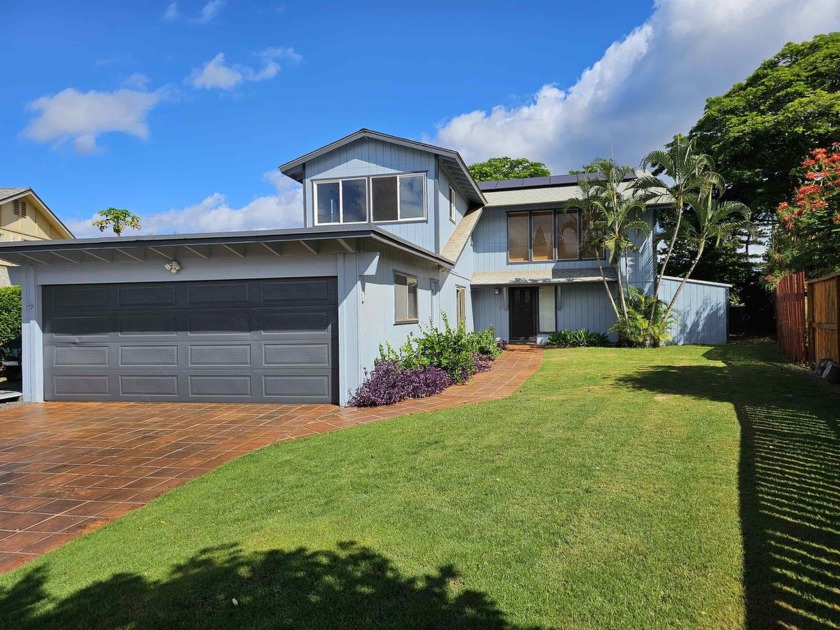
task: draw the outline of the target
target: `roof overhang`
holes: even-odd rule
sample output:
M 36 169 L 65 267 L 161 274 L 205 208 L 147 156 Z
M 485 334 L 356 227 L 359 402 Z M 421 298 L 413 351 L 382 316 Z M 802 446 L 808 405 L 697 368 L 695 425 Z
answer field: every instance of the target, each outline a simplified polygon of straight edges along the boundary
M 615 269 L 607 266 L 603 270 L 604 278 L 597 267 L 595 268 L 574 269 L 552 268 L 539 270 L 519 271 L 475 272 L 471 279 L 472 286 L 506 286 L 529 285 L 604 282 L 617 282 Z
M 375 226 L 324 226 L 273 231 L 268 230 L 225 233 L 123 237 L 0 243 L 0 259 L 19 265 L 38 265 L 134 262 L 149 260 L 191 260 L 227 258 L 232 259 L 296 255 L 328 255 L 357 253 L 359 241 L 366 240 L 406 252 L 448 269 L 453 268 L 453 261 L 420 247 Z
M 438 156 L 440 162 L 469 200 L 472 207 L 482 206 L 486 204 L 486 200 L 479 186 L 472 177 L 465 163 L 457 151 L 390 135 L 367 129 L 362 129 L 282 165 L 278 168 L 282 173 L 298 182 L 302 183 L 305 177 L 304 165 L 311 160 L 358 140 L 367 138 L 432 153 Z

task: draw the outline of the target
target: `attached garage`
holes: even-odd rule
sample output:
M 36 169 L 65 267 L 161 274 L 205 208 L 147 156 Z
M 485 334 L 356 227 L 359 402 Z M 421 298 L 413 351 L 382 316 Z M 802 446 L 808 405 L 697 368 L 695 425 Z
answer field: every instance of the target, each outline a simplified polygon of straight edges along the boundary
M 338 307 L 337 284 L 335 277 L 306 278 L 65 285 L 42 286 L 44 370 L 44 399 L 60 401 L 134 401 L 338 403 Z

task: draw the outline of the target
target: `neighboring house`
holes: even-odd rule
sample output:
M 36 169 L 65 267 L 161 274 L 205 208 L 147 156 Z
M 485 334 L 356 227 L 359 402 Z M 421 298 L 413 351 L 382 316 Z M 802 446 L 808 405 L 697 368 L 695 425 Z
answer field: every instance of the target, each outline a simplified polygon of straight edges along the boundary
M 24 395 L 27 400 L 152 400 L 344 403 L 372 366 L 383 344 L 398 346 L 425 324 L 462 324 L 469 330 L 493 325 L 500 339 L 527 342 L 541 340 L 554 329 L 584 327 L 605 332 L 614 321 L 594 257 L 579 246 L 585 226 L 577 212 L 559 213 L 560 203 L 579 193 L 573 176 L 476 184 L 457 152 L 367 130 L 362 130 L 279 167 L 282 172 L 303 185 L 302 228 L 273 231 L 87 239 L 63 242 L 0 244 L 0 255 L 21 265 L 24 300 Z M 725 342 L 726 286 L 702 285 L 709 291 L 684 305 L 692 319 L 680 342 L 693 342 L 712 329 L 717 343 Z M 649 290 L 655 266 L 651 239 L 644 239 L 631 261 L 632 282 Z
M 31 188 L 0 188 L 0 242 L 11 242 L 29 240 L 71 239 L 73 235 L 67 228 L 51 211 Z M 9 286 L 11 283 L 8 270 L 9 264 L 0 259 L 0 286 Z

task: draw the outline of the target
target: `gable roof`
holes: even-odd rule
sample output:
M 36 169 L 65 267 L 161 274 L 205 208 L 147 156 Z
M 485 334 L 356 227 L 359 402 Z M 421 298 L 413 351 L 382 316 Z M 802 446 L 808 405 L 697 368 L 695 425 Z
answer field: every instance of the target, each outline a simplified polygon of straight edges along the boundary
M 477 182 L 472 178 L 465 163 L 457 151 L 390 135 L 364 128 L 282 165 L 278 168 L 282 173 L 302 184 L 304 177 L 303 165 L 308 162 L 320 156 L 363 138 L 368 138 L 436 154 L 447 171 L 454 179 L 473 207 L 486 205 L 486 201 Z
M 62 221 L 58 218 L 35 192 L 31 187 L 29 188 L 0 188 L 0 203 L 4 203 L 19 198 L 26 196 L 31 196 L 35 200 L 41 211 L 49 221 L 63 233 L 65 238 L 76 238 L 73 234 Z

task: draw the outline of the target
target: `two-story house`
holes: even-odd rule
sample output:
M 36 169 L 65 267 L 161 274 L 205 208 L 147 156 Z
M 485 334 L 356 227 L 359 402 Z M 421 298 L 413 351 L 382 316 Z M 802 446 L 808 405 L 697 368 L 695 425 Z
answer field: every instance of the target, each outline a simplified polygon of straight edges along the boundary
M 280 171 L 303 185 L 302 228 L 234 233 L 124 237 L 0 245 L 0 257 L 19 263 L 24 294 L 24 395 L 27 400 L 249 401 L 345 403 L 387 342 L 396 347 L 424 325 L 463 324 L 469 330 L 494 326 L 498 337 L 513 342 L 541 342 L 554 330 L 577 327 L 606 332 L 614 320 L 595 255 L 582 247 L 586 219 L 562 203 L 579 194 L 574 175 L 477 184 L 457 152 L 364 129 L 280 166 Z M 727 286 L 693 282 L 680 302 L 679 342 L 725 343 Z M 639 241 L 640 250 L 630 262 L 631 281 L 649 291 L 656 267 L 650 238 Z

